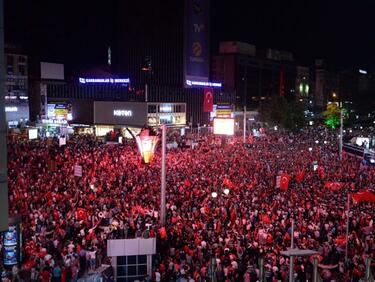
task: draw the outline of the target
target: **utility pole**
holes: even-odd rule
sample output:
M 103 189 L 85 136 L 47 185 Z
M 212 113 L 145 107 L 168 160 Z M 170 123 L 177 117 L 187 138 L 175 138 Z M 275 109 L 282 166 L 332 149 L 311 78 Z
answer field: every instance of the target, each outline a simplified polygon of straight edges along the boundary
M 4 15 L 3 13 L 4 9 L 3 0 L 0 0 L 0 66 L 2 66 L 0 69 L 0 205 L 1 209 L 0 218 L 0 231 L 4 231 L 8 229 L 8 194 L 7 171 L 7 147 L 6 147 L 7 129 L 5 111 L 5 92 L 4 94 L 5 89 L 4 85 L 5 81 L 5 68 L 3 68 L 4 64 Z
M 340 134 L 339 138 L 340 136 L 339 143 L 339 156 L 340 160 L 342 160 L 342 156 L 343 142 L 343 111 L 341 107 L 340 112 L 340 133 L 338 134 Z
M 160 219 L 160 223 L 163 227 L 164 226 L 166 222 L 166 126 L 164 123 L 162 126 L 162 151 L 161 178 L 161 206 Z

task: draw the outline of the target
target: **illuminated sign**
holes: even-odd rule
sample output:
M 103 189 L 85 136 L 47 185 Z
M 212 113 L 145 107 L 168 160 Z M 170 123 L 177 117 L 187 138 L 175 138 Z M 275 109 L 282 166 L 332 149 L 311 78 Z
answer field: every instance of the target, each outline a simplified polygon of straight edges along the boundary
M 189 86 L 206 87 L 215 87 L 219 88 L 222 87 L 222 83 L 215 82 L 211 82 L 197 81 L 186 80 L 186 84 Z
M 13 106 L 11 107 L 5 107 L 5 112 L 17 112 L 18 110 L 18 108 Z
M 128 84 L 130 83 L 130 79 L 128 78 L 81 78 L 80 76 L 79 81 L 79 83 L 83 84 L 96 83 L 115 84 Z
M 113 114 L 114 116 L 127 117 L 131 117 L 133 114 L 131 110 L 113 110 Z
M 171 113 L 172 111 L 172 106 L 170 105 L 160 105 L 160 109 L 159 112 L 164 113 Z
M 215 118 L 214 121 L 214 134 L 217 135 L 230 135 L 230 136 L 234 135 L 234 119 L 228 118 Z

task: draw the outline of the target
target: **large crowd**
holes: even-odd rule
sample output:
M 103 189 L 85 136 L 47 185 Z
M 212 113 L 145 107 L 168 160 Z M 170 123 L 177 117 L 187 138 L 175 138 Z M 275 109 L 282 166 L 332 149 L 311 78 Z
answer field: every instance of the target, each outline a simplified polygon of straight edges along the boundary
M 370 203 L 350 203 L 348 258 L 345 262 L 346 213 L 348 194 L 366 189 L 375 192 L 375 168 L 361 165 L 360 160 L 348 155 L 339 158 L 337 134 L 316 128 L 297 133 L 268 132 L 259 138 L 251 138 L 245 147 L 240 139 L 232 138 L 231 142 L 208 135 L 201 135 L 199 144 L 193 148 L 185 146 L 183 138 L 175 134 L 168 138 L 181 146 L 167 152 L 167 216 L 165 229 L 160 226 L 160 147 L 150 165 L 143 164 L 135 143 L 131 141 L 120 144 L 106 144 L 89 136 L 72 136 L 65 146 L 59 147 L 56 141 L 51 144 L 45 140 L 8 143 L 9 213 L 22 215 L 23 262 L 13 274 L 13 279 L 21 281 L 75 281 L 89 270 L 111 262 L 106 253 L 106 240 L 116 238 L 157 237 L 157 254 L 154 259 L 151 281 L 210 281 L 213 274 L 217 281 L 257 281 L 260 271 L 259 258 L 263 259 L 265 281 L 287 281 L 289 271 L 289 258 L 279 254 L 290 247 L 292 235 L 295 247 L 318 251 L 319 272 L 324 281 L 358 281 L 365 275 L 365 258 L 375 256 L 374 229 L 375 207 Z M 312 281 L 312 256 L 296 257 L 294 264 L 295 281 Z M 283 173 L 289 176 L 288 190 L 277 188 L 276 178 Z M 82 165 L 82 177 L 74 176 L 74 165 Z M 339 189 L 328 189 L 326 182 L 341 182 Z M 294 231 L 291 235 L 291 221 L 294 221 Z M 218 197 L 212 197 L 212 192 L 216 192 Z

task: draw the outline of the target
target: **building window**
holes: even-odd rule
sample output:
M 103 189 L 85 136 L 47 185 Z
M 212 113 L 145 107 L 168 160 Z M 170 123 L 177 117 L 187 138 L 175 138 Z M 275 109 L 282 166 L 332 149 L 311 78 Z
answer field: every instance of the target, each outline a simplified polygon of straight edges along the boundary
M 25 76 L 26 74 L 26 70 L 25 65 L 20 65 L 18 66 L 20 75 Z
M 139 279 L 139 280 L 144 279 L 147 275 L 147 256 L 145 255 L 139 255 L 137 256 L 121 256 L 117 257 L 117 278 L 118 280 L 122 280 L 133 281 Z
M 156 105 L 148 105 L 148 113 L 156 113 Z

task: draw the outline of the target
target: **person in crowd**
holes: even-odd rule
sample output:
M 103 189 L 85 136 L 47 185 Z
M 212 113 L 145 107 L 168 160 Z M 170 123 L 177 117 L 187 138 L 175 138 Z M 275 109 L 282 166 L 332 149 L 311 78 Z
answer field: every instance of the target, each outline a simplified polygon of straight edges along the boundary
M 366 257 L 375 257 L 374 229 L 375 207 L 370 203 L 351 203 L 348 242 L 348 261 L 345 263 L 345 247 L 346 215 L 348 194 L 364 190 L 375 191 L 375 171 L 373 167 L 360 166 L 360 161 L 346 154 L 340 161 L 336 135 L 320 128 L 314 128 L 297 133 L 271 132 L 252 139 L 250 146 L 243 146 L 241 138 L 232 137 L 232 142 L 224 142 L 215 136 L 200 134 L 200 142 L 193 148 L 187 145 L 187 138 L 172 133 L 167 141 L 177 145 L 167 153 L 167 224 L 160 227 L 160 183 L 161 155 L 158 147 L 151 165 L 142 164 L 136 144 L 132 141 L 117 145 L 108 145 L 96 140 L 91 136 L 72 136 L 66 146 L 59 147 L 57 142 L 48 145 L 46 140 L 8 143 L 9 213 L 22 215 L 24 264 L 21 271 L 27 272 L 31 281 L 74 281 L 106 260 L 106 243 L 108 239 L 120 239 L 140 237 L 157 238 L 157 253 L 154 259 L 152 281 L 209 281 L 213 274 L 217 281 L 258 281 L 260 272 L 258 261 L 262 257 L 264 264 L 264 276 L 267 281 L 286 281 L 289 273 L 289 259 L 279 253 L 289 247 L 293 236 L 295 247 L 318 251 L 321 274 L 328 281 L 348 281 L 349 277 L 363 278 Z M 312 257 L 296 258 L 294 271 L 298 281 L 310 281 L 312 273 Z M 281 174 L 288 175 L 287 187 L 281 189 L 276 180 Z M 82 177 L 74 176 L 74 165 L 82 166 Z M 326 182 L 338 182 L 337 188 L 327 187 Z M 212 268 L 212 259 L 216 260 L 215 269 Z M 290 231 L 294 220 L 294 233 Z

